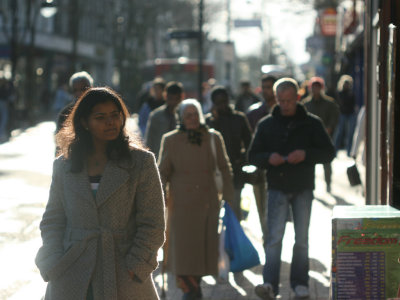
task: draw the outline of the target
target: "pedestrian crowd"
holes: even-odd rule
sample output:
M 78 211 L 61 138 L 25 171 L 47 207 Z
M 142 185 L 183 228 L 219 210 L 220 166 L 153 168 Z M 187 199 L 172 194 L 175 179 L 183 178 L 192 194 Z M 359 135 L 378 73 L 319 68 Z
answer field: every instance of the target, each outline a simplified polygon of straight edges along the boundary
M 313 77 L 300 88 L 297 81 L 287 77 L 279 79 L 267 74 L 260 78 L 260 96 L 253 92 L 250 82 L 245 80 L 240 83 L 240 93 L 234 98 L 228 88 L 217 84 L 214 79 L 206 81 L 203 99 L 185 99 L 185 86 L 176 81 L 165 82 L 161 77 L 155 78 L 148 89 L 138 96 L 141 104 L 138 115 L 139 132 L 136 136 L 126 128 L 131 116 L 123 98 L 109 87 L 96 87 L 90 74 L 83 71 L 70 76 L 69 85 L 60 85 L 53 108 L 58 111 L 56 135 L 56 154 L 48 202 L 40 226 L 43 243 L 37 254 L 36 263 L 44 280 L 48 282 L 45 299 L 158 299 L 152 275 L 157 266 L 157 251 L 163 247 L 162 273 L 172 274 L 183 293 L 183 300 L 202 299 L 201 281 L 203 276 L 219 274 L 220 214 L 222 199 L 230 206 L 239 222 L 246 217 L 242 208 L 241 195 L 245 183 L 252 185 L 262 230 L 266 260 L 263 270 L 263 283 L 255 286 L 255 293 L 262 299 L 275 299 L 279 294 L 282 242 L 287 220 L 293 219 L 295 235 L 290 273 L 290 284 L 297 298 L 309 298 L 309 276 L 308 237 L 315 177 L 315 164 L 323 164 L 324 168 L 327 193 L 332 191 L 332 173 L 331 162 L 339 149 L 345 148 L 348 154 L 354 156 L 352 145 L 358 110 L 352 90 L 352 77 L 343 74 L 338 83 L 337 94 L 332 97 L 325 94 L 325 83 L 322 77 Z M 7 95 L 0 81 L 0 105 Z M 0 124 L 4 112 L 1 105 Z M 222 183 L 222 189 L 218 183 L 218 177 Z

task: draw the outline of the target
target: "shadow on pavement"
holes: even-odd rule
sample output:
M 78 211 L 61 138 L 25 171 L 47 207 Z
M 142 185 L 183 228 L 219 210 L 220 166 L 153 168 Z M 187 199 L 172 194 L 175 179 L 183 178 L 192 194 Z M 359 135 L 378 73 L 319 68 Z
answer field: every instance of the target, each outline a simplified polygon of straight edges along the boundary
M 241 272 L 239 273 L 230 273 L 230 278 L 229 282 L 223 282 L 219 283 L 214 281 L 214 277 L 208 276 L 202 280 L 201 285 L 203 295 L 202 299 L 207 300 L 216 300 L 253 299 L 259 299 L 254 294 L 254 288 L 257 283 L 253 283 Z M 161 297 L 162 293 L 161 292 L 162 287 L 160 272 L 160 267 L 154 273 L 156 287 L 161 299 L 172 300 L 178 300 L 182 298 L 182 292 L 176 285 L 175 277 L 169 273 L 168 276 L 165 276 L 166 280 L 165 288 L 166 292 L 166 298 Z M 254 273 L 255 268 L 258 268 L 257 273 L 262 271 L 262 266 L 258 266 L 251 269 Z
M 328 271 L 325 265 L 318 260 L 314 258 L 310 258 L 310 270 L 317 272 L 321 274 L 325 274 Z
M 252 280 L 249 274 L 253 273 L 259 280 L 262 273 L 263 266 L 259 265 L 244 272 L 231 274 L 229 282 L 223 283 L 210 282 L 206 279 L 203 279 L 201 284 L 204 300 L 255 300 L 260 299 L 255 294 L 254 287 L 262 282 Z M 329 288 L 326 284 L 329 280 L 328 271 L 324 265 L 318 259 L 310 258 L 310 270 L 320 274 L 314 277 L 312 271 L 309 281 L 310 299 L 328 299 L 329 292 Z M 279 299 L 296 299 L 294 294 L 291 289 L 290 284 L 290 264 L 282 260 L 281 267 L 280 294 Z M 166 287 L 166 297 L 160 299 L 171 300 L 178 300 L 182 298 L 182 293 L 176 285 L 174 276 L 168 273 Z M 154 274 L 154 278 L 156 278 L 156 287 L 161 297 L 161 292 L 160 269 L 157 269 Z
M 334 204 L 330 203 L 325 199 L 316 197 L 314 197 L 314 200 L 316 200 L 326 207 L 332 210 L 334 206 L 339 205 L 353 205 L 353 203 L 351 202 L 346 201 L 345 199 L 339 196 L 332 194 L 330 195 L 335 199 L 335 203 Z

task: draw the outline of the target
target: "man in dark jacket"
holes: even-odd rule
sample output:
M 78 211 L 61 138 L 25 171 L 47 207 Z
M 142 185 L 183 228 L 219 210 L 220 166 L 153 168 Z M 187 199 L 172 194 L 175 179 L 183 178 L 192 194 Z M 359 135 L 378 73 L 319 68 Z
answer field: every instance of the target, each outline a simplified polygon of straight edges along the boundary
M 308 113 L 302 105 L 298 103 L 298 86 L 296 81 L 290 78 L 283 78 L 275 83 L 274 90 L 278 103 L 273 110 L 272 114 L 260 122 L 249 150 L 249 161 L 258 167 L 267 169 L 268 195 L 268 214 L 267 219 L 269 232 L 267 238 L 265 253 L 267 257 L 263 272 L 264 284 L 256 286 L 255 293 L 263 299 L 274 299 L 279 292 L 279 285 L 282 242 L 289 206 L 291 206 L 294 222 L 295 238 L 290 279 L 291 286 L 298 298 L 305 298 L 309 296 L 308 287 L 309 276 L 308 239 L 308 230 L 311 212 L 311 205 L 313 197 L 315 164 L 329 162 L 334 158 L 335 152 L 332 142 L 319 118 Z
M 228 156 L 232 165 L 234 181 L 235 194 L 232 208 L 239 221 L 242 217 L 241 212 L 241 192 L 245 183 L 244 181 L 242 169 L 246 162 L 246 155 L 251 139 L 251 131 L 250 126 L 246 117 L 243 113 L 232 109 L 229 105 L 229 95 L 227 89 L 221 86 L 215 86 L 211 93 L 211 99 L 213 103 L 212 113 L 206 116 L 206 122 L 208 126 L 220 132 L 223 136 Z

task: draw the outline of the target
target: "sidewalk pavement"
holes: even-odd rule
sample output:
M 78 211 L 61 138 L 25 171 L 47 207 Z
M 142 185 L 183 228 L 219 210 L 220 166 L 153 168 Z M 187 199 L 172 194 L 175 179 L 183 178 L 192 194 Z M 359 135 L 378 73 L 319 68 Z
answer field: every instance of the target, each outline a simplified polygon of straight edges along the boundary
M 312 214 L 310 223 L 309 244 L 310 269 L 309 273 L 310 279 L 309 283 L 310 299 L 320 300 L 329 299 L 331 253 L 331 218 L 332 210 L 335 205 L 363 205 L 365 201 L 362 195 L 362 186 L 351 187 L 348 182 L 346 171 L 347 167 L 351 165 L 353 160 L 347 157 L 344 151 L 339 151 L 337 157 L 332 163 L 333 174 L 332 179 L 332 192 L 327 194 L 322 165 L 316 165 L 316 188 L 314 192 L 314 200 L 312 206 Z M 229 283 L 217 283 L 212 276 L 204 277 L 201 283 L 204 300 L 236 300 L 243 299 L 254 300 L 259 299 L 254 292 L 255 286 L 262 283 L 262 266 L 265 261 L 262 239 L 261 230 L 251 185 L 246 185 L 242 194 L 242 202 L 250 206 L 248 218 L 242 222 L 242 226 L 251 241 L 258 251 L 262 265 L 257 266 L 238 274 L 229 273 Z M 288 221 L 282 247 L 281 282 L 279 299 L 295 299 L 295 294 L 291 291 L 289 281 L 292 250 L 294 239 L 293 223 Z M 176 286 L 174 277 L 170 273 L 166 277 L 165 287 L 167 300 L 181 300 L 182 292 Z M 161 294 L 162 279 L 159 268 L 154 275 L 159 294 Z

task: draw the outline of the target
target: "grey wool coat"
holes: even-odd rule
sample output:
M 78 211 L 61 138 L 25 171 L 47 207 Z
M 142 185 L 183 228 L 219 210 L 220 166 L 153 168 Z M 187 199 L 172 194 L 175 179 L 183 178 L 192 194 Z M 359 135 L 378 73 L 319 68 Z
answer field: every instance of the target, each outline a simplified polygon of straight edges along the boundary
M 40 226 L 43 243 L 37 254 L 36 263 L 44 280 L 48 282 L 45 299 L 53 300 L 85 300 L 89 284 L 93 286 L 94 300 L 130 300 L 159 299 L 151 276 L 157 265 L 157 253 L 165 238 L 164 199 L 159 175 L 153 154 L 142 150 L 131 150 L 132 163 L 108 161 L 103 174 L 95 197 L 92 192 L 86 167 L 79 173 L 69 172 L 70 161 L 61 157 L 55 160 L 48 202 Z M 131 278 L 128 271 L 134 271 L 135 277 Z
M 164 135 L 160 151 L 159 164 L 160 173 L 164 184 L 168 185 L 169 196 L 167 201 L 168 217 L 168 249 L 166 254 L 167 260 L 166 268 L 176 275 L 194 275 L 198 276 L 211 275 L 218 275 L 218 224 L 220 205 L 213 175 L 217 163 L 222 174 L 223 180 L 223 198 L 230 203 L 233 198 L 232 170 L 221 134 L 217 131 L 204 133 L 201 145 L 189 143 L 186 132 L 175 130 Z M 216 161 L 211 149 L 210 138 L 213 134 L 215 138 L 216 154 Z

